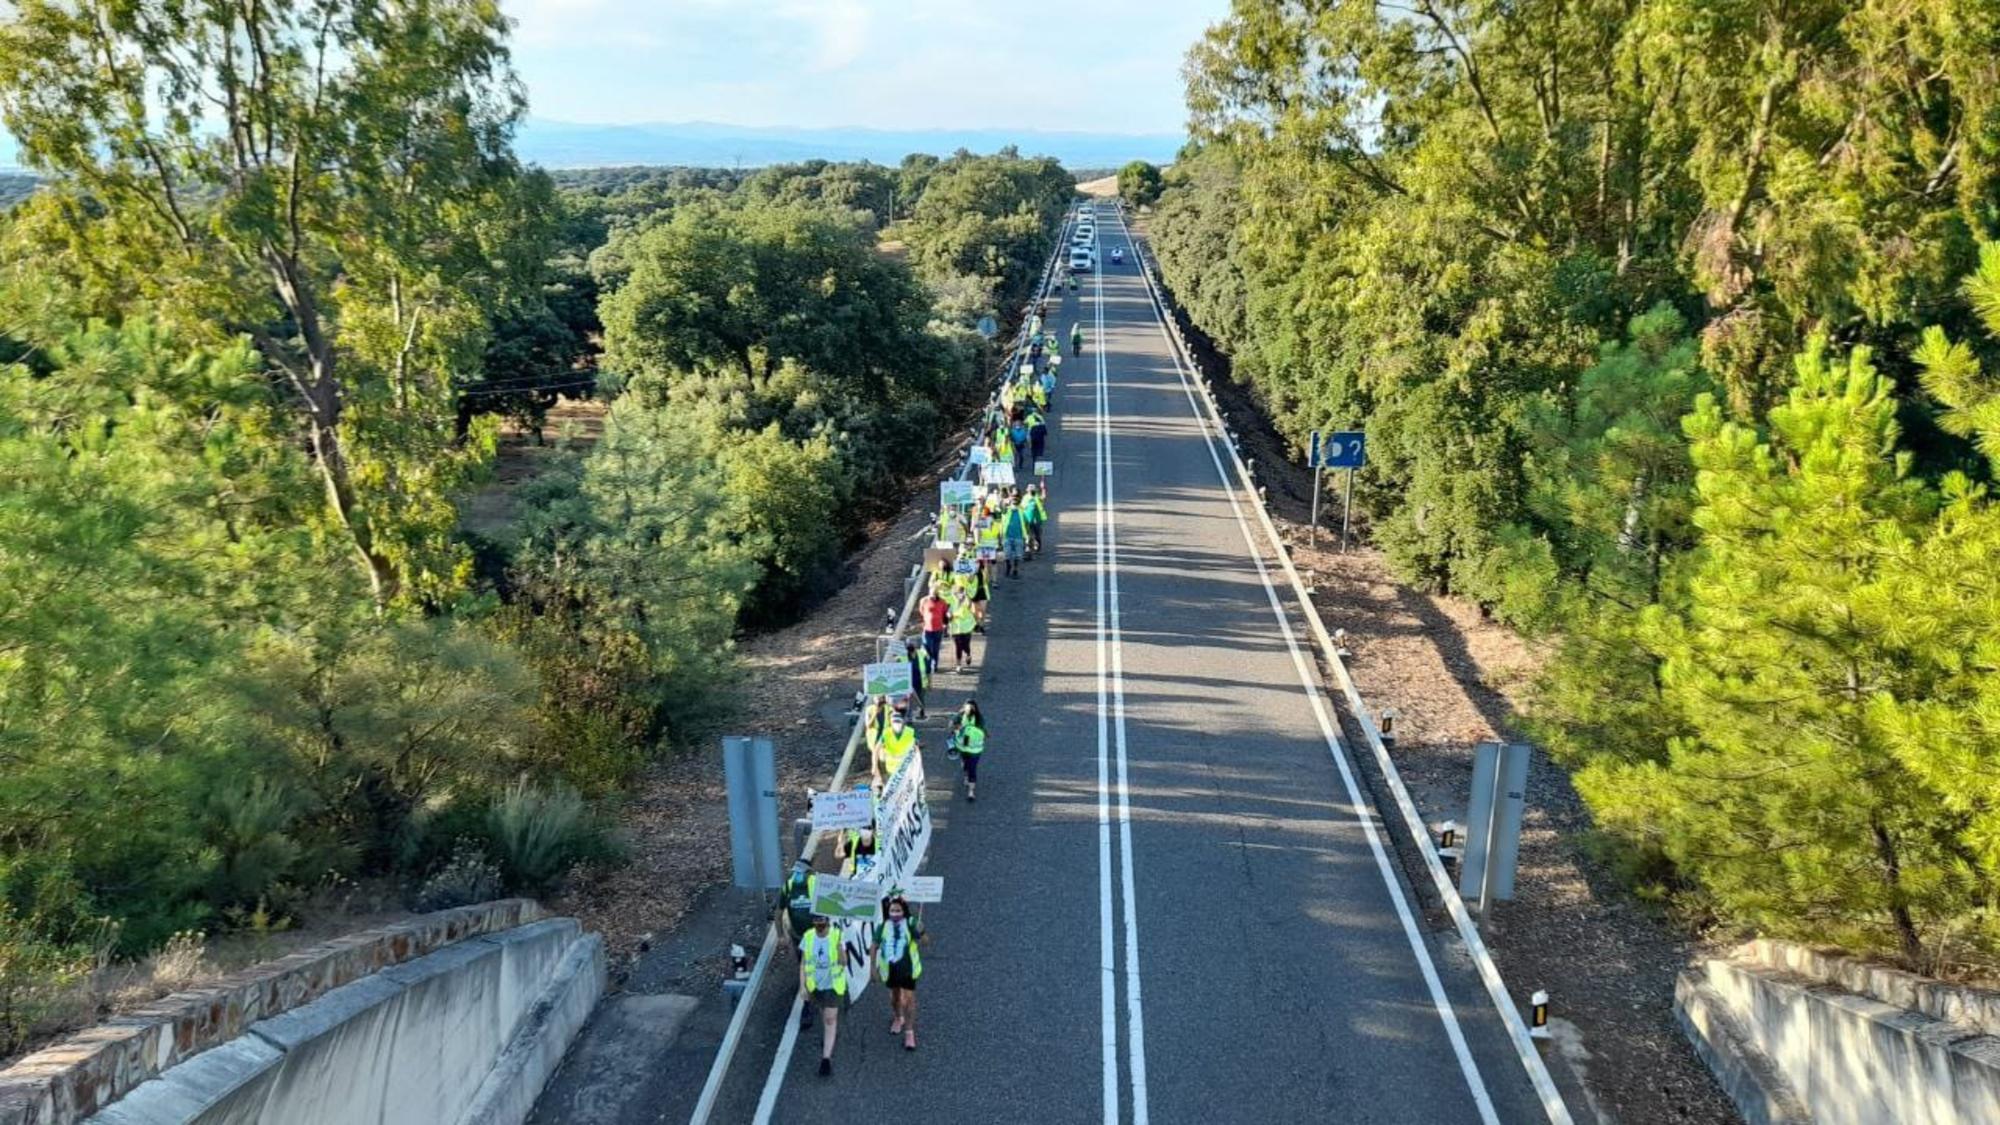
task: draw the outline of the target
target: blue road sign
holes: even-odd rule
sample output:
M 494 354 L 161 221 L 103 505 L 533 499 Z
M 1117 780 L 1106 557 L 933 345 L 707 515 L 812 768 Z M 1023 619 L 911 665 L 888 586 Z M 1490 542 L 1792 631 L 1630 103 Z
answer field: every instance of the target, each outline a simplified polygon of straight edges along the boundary
M 1361 431 L 1337 432 L 1329 435 L 1321 451 L 1324 467 L 1357 469 L 1365 463 L 1365 435 Z M 1315 448 L 1319 448 L 1316 441 Z
M 1308 467 L 1313 468 L 1319 468 L 1321 455 L 1321 432 L 1315 429 L 1311 434 Z

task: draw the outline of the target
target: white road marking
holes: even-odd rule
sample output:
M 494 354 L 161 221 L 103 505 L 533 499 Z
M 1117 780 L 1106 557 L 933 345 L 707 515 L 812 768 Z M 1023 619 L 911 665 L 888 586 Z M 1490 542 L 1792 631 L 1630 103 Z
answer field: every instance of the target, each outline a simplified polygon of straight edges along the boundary
M 1099 415 L 1099 457 L 1104 499 L 1100 509 L 1100 590 L 1108 572 L 1112 707 L 1116 751 L 1128 1035 L 1126 1040 L 1131 1081 L 1134 1125 L 1148 1125 L 1149 1111 L 1144 1050 L 1144 1026 L 1137 925 L 1134 856 L 1131 827 L 1126 719 L 1123 686 L 1122 631 L 1116 528 L 1115 472 L 1111 461 L 1110 416 L 1101 262 L 1094 258 L 1095 306 L 1095 354 Z M 1100 735 L 1103 723 L 1103 692 L 1100 686 Z M 1100 644 L 1104 626 L 1102 605 L 1100 601 Z
M 1499 1119 L 1428 950 L 1415 923 L 1414 916 L 1388 858 L 1331 721 L 1309 665 L 1303 655 L 1234 488 L 1224 468 L 1208 423 L 1202 416 L 1185 371 L 1156 303 L 1156 322 L 1240 530 L 1256 569 L 1332 758 L 1336 764 L 1356 816 L 1363 829 L 1409 943 L 1483 1123 L 1499 1125 Z M 1130 234 L 1120 212 L 1119 229 L 1131 247 Z M 1143 277 L 1151 295 L 1151 277 Z
M 758 1125 L 767 1125 L 775 1108 L 800 1032 L 800 1022 L 805 1003 L 803 994 L 796 995 L 789 1011 L 784 1031 L 758 1102 L 753 1120 Z M 748 1002 L 746 997 L 738 1002 Z
M 1096 423 L 1094 438 L 1095 497 L 1097 710 L 1099 855 L 1100 867 L 1100 954 L 1102 1078 L 1103 1118 L 1105 1125 L 1120 1125 L 1120 1114 L 1115 952 L 1109 766 L 1111 739 L 1108 729 L 1111 711 L 1109 704 L 1107 605 L 1108 455 L 1104 383 L 1100 373 L 1094 388 Z

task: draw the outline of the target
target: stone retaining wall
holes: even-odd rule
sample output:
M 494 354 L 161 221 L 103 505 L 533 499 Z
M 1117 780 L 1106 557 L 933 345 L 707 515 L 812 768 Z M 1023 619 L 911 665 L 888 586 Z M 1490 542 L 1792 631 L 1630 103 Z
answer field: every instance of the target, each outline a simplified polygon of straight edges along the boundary
M 168 996 L 128 1015 L 122 1015 L 26 1058 L 0 1073 L 0 1125 L 75 1125 L 167 1069 L 240 1037 L 251 1025 L 305 1005 L 335 989 L 470 938 L 512 929 L 541 918 L 545 912 L 531 900 L 509 899 L 444 911 L 338 938 L 231 975 L 213 985 Z

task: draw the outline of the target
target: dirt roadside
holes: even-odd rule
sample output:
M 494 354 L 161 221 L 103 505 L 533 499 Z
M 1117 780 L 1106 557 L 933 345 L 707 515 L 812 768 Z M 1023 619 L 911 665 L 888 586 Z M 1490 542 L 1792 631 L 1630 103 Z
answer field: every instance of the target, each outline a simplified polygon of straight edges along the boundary
M 1536 749 L 1532 763 L 1514 901 L 1496 904 L 1480 930 L 1513 992 L 1547 988 L 1565 1055 L 1589 1091 L 1599 1119 L 1626 1125 L 1738 1122 L 1742 1119 L 1679 1031 L 1672 1014 L 1673 978 L 1704 950 L 1699 941 L 1632 897 L 1586 849 L 1592 821 L 1564 770 Z M 1317 548 L 1309 545 L 1312 472 L 1273 427 L 1251 391 L 1221 375 L 1229 366 L 1183 318 L 1182 329 L 1197 350 L 1247 459 L 1253 457 L 1273 521 L 1292 544 L 1293 563 L 1315 584 L 1315 605 L 1329 628 L 1346 630 L 1350 672 L 1369 707 L 1397 710 L 1396 767 L 1427 822 L 1466 817 L 1474 747 L 1485 740 L 1524 741 L 1518 714 L 1539 668 L 1541 653 L 1463 600 L 1426 594 L 1396 581 L 1381 553 L 1365 545 L 1365 527 L 1357 520 L 1351 551 L 1339 551 L 1337 474 L 1327 474 Z M 1340 707 L 1349 745 L 1360 745 L 1360 731 Z M 1411 885 L 1425 887 L 1429 879 L 1410 869 Z

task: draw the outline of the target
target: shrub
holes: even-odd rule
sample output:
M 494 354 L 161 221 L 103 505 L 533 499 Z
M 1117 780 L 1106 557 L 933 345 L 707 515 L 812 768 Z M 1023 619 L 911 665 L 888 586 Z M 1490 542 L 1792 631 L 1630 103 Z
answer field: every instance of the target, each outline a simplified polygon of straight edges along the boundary
M 412 910 L 425 913 L 490 901 L 501 896 L 502 881 L 499 871 L 476 842 L 462 841 L 450 860 L 419 887 L 412 900 Z
M 545 790 L 517 780 L 490 806 L 486 824 L 491 853 L 496 857 L 507 888 L 514 893 L 541 894 L 554 887 L 575 864 L 607 859 L 612 851 L 605 833 L 578 792 L 565 784 Z

